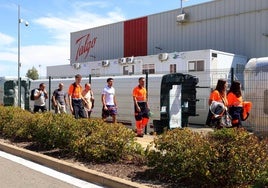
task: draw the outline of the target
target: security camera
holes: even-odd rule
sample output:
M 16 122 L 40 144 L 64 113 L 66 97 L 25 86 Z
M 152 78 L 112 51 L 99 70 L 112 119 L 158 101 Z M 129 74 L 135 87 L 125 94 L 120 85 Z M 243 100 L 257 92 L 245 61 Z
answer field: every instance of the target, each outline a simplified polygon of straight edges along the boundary
M 25 22 L 25 26 L 29 26 L 29 24 L 26 20 Z

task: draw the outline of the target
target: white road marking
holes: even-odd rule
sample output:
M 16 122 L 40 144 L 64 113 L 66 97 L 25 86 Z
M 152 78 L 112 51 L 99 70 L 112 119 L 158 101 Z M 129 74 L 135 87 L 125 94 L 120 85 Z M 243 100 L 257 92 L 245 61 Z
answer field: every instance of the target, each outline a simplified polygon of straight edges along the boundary
M 81 188 L 102 188 L 102 186 L 99 186 L 82 180 L 75 178 L 71 176 L 57 171 L 52 169 L 38 164 L 24 159 L 23 158 L 12 155 L 5 152 L 0 151 L 0 157 L 7 159 L 22 165 L 34 170 L 42 173 L 70 184 Z

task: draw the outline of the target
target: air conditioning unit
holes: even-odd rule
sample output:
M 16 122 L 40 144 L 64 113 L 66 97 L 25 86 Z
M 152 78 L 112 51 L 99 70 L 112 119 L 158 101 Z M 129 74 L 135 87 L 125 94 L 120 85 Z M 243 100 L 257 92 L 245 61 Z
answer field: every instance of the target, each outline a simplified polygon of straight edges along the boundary
M 126 62 L 130 64 L 134 63 L 134 56 L 130 57 L 128 57 L 126 58 Z
M 105 60 L 103 61 L 102 62 L 102 66 L 104 67 L 108 67 L 110 64 L 109 60 Z
M 118 60 L 119 64 L 126 64 L 126 58 L 121 58 Z
M 73 66 L 75 69 L 80 69 L 81 68 L 81 64 L 79 63 L 74 63 Z
M 158 55 L 158 59 L 162 62 L 168 60 L 169 56 L 169 54 L 167 53 L 161 53 Z
M 187 17 L 186 19 L 187 15 L 185 13 L 183 14 L 179 14 L 176 19 L 177 22 L 179 23 L 183 23 L 187 21 Z

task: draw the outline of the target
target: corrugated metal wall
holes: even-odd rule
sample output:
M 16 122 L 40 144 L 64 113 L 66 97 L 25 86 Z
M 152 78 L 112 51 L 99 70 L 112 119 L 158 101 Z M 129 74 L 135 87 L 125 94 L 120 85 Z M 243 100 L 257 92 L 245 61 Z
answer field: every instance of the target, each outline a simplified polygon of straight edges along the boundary
M 87 62 L 96 60 L 100 60 L 111 59 L 111 57 L 115 58 L 119 58 L 124 57 L 124 45 L 123 34 L 124 36 L 123 29 L 123 22 L 119 22 L 119 23 L 112 24 L 87 30 L 79 31 L 80 32 L 71 33 L 71 63 L 82 62 Z M 79 47 L 79 43 L 76 43 L 76 40 L 82 36 L 88 35 L 89 34 L 90 34 L 90 38 L 91 40 L 96 37 L 96 41 L 94 47 L 90 49 L 88 55 L 86 56 L 87 52 L 84 53 L 77 58 L 77 52 Z M 81 46 L 85 44 L 85 38 L 84 40 L 83 38 Z
M 149 33 L 148 40 L 148 53 L 151 54 L 159 53 L 159 50 L 154 47 L 161 47 L 163 52 L 184 51 L 206 49 L 214 49 L 244 55 L 248 57 L 254 57 L 267 56 L 268 52 L 268 37 L 264 35 L 268 33 L 268 25 L 267 21 L 268 17 L 268 0 L 218 0 L 207 3 L 184 8 L 184 12 L 188 15 L 188 22 L 179 25 L 176 21 L 176 16 L 181 13 L 179 9 L 154 15 L 148 17 L 148 28 Z
M 146 55 L 144 49 L 145 43 L 137 38 L 138 34 L 131 38 L 131 26 L 132 29 L 144 34 L 146 30 L 145 26 L 148 27 L 147 40 L 147 55 L 157 54 L 161 52 L 188 51 L 206 49 L 214 49 L 247 56 L 248 58 L 255 57 L 267 56 L 268 52 L 268 26 L 267 22 L 268 16 L 268 0 L 217 0 L 198 5 L 187 7 L 183 9 L 188 16 L 188 21 L 180 25 L 176 20 L 176 16 L 182 13 L 180 9 L 173 10 L 152 15 L 145 17 L 95 28 L 74 33 L 71 34 L 71 61 L 74 62 L 77 52 L 77 46 L 75 42 L 78 38 L 89 33 L 92 37 L 97 36 L 95 47 L 91 49 L 89 54 L 86 58 L 81 56 L 76 62 L 81 62 L 106 59 L 111 59 L 134 55 Z M 91 56 L 97 57 L 95 59 L 89 58 Z M 149 23 L 145 23 L 147 18 Z M 131 46 L 132 41 L 135 45 Z M 140 26 L 140 30 L 136 29 Z
M 133 56 L 146 56 L 147 54 L 147 17 L 144 17 L 142 18 L 131 20 L 124 22 L 124 57 Z

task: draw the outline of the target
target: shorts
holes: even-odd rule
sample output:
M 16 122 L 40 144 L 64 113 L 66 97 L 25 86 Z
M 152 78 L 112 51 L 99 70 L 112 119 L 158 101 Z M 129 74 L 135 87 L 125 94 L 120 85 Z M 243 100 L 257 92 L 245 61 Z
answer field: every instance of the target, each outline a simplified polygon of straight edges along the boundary
M 109 110 L 104 110 L 104 108 L 103 106 L 102 113 L 102 118 L 106 118 L 110 116 L 113 116 L 117 114 L 117 110 L 115 105 L 106 105 L 108 109 Z
M 46 106 L 40 106 L 34 105 L 34 111 L 33 109 L 34 113 L 35 113 L 39 111 L 40 109 L 42 112 L 46 112 L 47 110 Z

